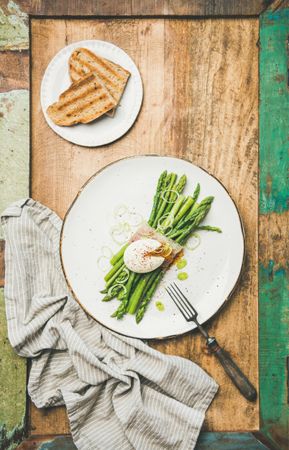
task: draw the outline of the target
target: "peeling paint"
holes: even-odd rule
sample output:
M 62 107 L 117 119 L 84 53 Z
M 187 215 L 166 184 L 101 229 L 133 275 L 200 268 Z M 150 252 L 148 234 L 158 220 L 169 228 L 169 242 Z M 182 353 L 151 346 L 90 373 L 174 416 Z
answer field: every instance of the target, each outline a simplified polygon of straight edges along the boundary
M 260 178 L 260 188 L 259 211 L 265 216 L 260 216 L 260 225 L 259 236 L 262 236 L 260 250 L 262 259 L 259 263 L 259 358 L 260 412 L 261 434 L 276 448 L 285 449 L 289 448 L 289 412 L 287 400 L 287 359 L 289 352 L 289 334 L 288 330 L 289 316 L 288 289 L 289 280 L 288 257 L 286 250 L 286 245 L 289 202 L 289 190 L 288 179 L 289 159 L 288 154 L 289 92 L 287 87 L 288 61 L 287 51 L 289 30 L 289 8 L 274 12 L 265 12 L 260 19 Z
M 27 90 L 16 90 L 0 94 L 0 133 L 1 137 L 0 158 L 0 165 L 1 169 L 0 178 L 0 189 L 1 193 L 0 202 L 0 214 L 11 202 L 29 195 L 29 94 Z M 4 236 L 0 228 L 0 239 Z
M 13 449 L 13 443 L 21 441 L 24 435 L 24 424 L 26 397 L 26 360 L 16 355 L 8 340 L 7 333 L 4 298 L 4 290 L 0 288 L 0 366 L 0 377 L 1 381 L 0 400 L 0 449 Z
M 201 433 L 195 449 L 196 450 L 238 450 L 242 449 L 253 450 L 268 450 L 268 448 L 256 439 L 252 433 L 216 432 L 204 432 L 206 433 Z
M 289 353 L 289 340 L 288 325 L 289 321 L 288 288 L 289 279 L 288 270 L 282 267 L 276 267 L 274 261 L 270 260 L 266 266 L 260 265 L 259 270 L 260 293 L 259 322 L 260 348 L 259 356 L 260 370 L 260 388 L 261 422 L 262 432 L 274 443 L 280 445 L 280 448 L 286 448 L 285 443 L 289 445 L 288 434 L 289 413 L 287 401 L 286 372 L 286 359 Z
M 71 437 L 57 437 L 55 438 L 50 440 L 43 443 L 39 446 L 39 450 L 76 450 L 76 446 L 73 442 Z
M 24 421 L 19 425 L 15 426 L 12 430 L 7 430 L 7 428 L 5 424 L 0 424 L 0 449 L 7 450 L 13 450 L 17 448 L 18 446 L 22 441 L 25 436 L 25 430 Z
M 289 208 L 289 185 L 288 181 L 289 159 L 288 151 L 289 95 L 287 84 L 287 45 L 289 29 L 289 8 L 275 13 L 264 13 L 261 18 L 260 39 L 261 46 L 260 61 L 260 166 L 260 210 L 261 214 L 281 213 Z
M 21 10 L 18 4 L 10 0 L 9 1 L 4 11 L 1 7 L 0 10 L 0 50 L 14 50 L 29 49 L 29 38 L 28 19 L 28 15 Z

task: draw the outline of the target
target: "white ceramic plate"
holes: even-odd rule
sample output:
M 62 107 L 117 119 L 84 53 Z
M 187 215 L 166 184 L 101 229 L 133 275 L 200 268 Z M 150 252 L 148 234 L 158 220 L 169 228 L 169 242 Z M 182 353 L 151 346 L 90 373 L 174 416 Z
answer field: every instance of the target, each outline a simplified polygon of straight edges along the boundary
M 187 161 L 170 157 L 140 156 L 120 160 L 108 166 L 89 180 L 74 201 L 65 218 L 62 230 L 61 249 L 62 264 L 67 281 L 75 297 L 87 312 L 98 321 L 112 330 L 128 336 L 147 339 L 154 338 L 164 338 L 185 333 L 194 328 L 195 324 L 187 323 L 167 294 L 164 288 L 170 281 L 176 281 L 197 309 L 201 324 L 214 315 L 228 298 L 238 280 L 241 270 L 244 254 L 244 239 L 242 226 L 236 206 L 225 189 L 219 181 L 205 171 Z M 142 217 L 148 220 L 159 174 L 166 169 L 179 175 L 186 174 L 188 178 L 185 194 L 192 194 L 195 186 L 199 181 L 201 188 L 200 198 L 210 195 L 216 196 L 212 207 L 204 223 L 218 226 L 223 230 L 222 234 L 212 232 L 200 231 L 200 245 L 193 251 L 185 250 L 185 257 L 189 263 L 184 270 L 190 275 L 186 281 L 177 280 L 178 269 L 172 265 L 154 296 L 142 321 L 137 326 L 135 316 L 127 315 L 120 321 L 110 317 L 119 304 L 118 299 L 105 303 L 101 301 L 102 296 L 99 292 L 104 286 L 102 265 L 108 261 L 101 255 L 109 255 L 108 247 L 115 253 L 121 247 L 113 241 L 111 230 L 118 221 L 127 221 L 136 225 Z M 157 300 L 162 301 L 166 309 L 161 312 L 154 306 Z M 130 211 L 129 217 L 127 212 L 121 216 L 127 207 Z
M 73 143 L 84 146 L 93 147 L 104 145 L 114 141 L 126 133 L 131 127 L 135 121 L 141 107 L 143 95 L 143 88 L 140 74 L 136 66 L 127 53 L 112 43 L 98 40 L 86 40 L 73 43 L 65 47 L 56 54 L 49 64 L 42 79 L 41 88 L 41 106 L 46 120 L 49 126 L 59 135 L 63 138 Z M 84 47 L 122 66 L 132 73 L 129 79 L 119 105 L 113 118 L 109 117 L 105 115 L 94 121 L 88 124 L 79 124 L 68 127 L 62 127 L 55 124 L 48 116 L 46 112 L 49 105 L 58 100 L 59 95 L 70 86 L 71 82 L 69 75 L 68 62 L 70 56 L 74 49 L 80 47 Z

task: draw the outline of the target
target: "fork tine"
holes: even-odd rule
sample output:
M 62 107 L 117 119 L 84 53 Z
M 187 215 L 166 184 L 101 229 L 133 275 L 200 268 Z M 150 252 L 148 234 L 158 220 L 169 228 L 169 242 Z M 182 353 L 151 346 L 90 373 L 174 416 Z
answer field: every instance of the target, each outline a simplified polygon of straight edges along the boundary
M 180 302 L 178 297 L 175 295 L 170 287 L 167 287 L 165 288 L 171 298 L 187 322 L 189 319 L 187 312 L 183 307 L 182 303 Z
M 192 313 L 196 316 L 198 315 L 198 313 L 194 307 L 188 300 L 187 298 L 176 284 L 174 281 L 172 284 L 172 288 L 174 288 L 174 291 L 178 290 L 179 295 L 181 295 L 181 296 L 185 302 L 188 308 L 191 312 Z
M 184 309 L 186 309 L 187 314 L 191 317 L 192 316 L 194 316 L 194 312 L 193 311 L 187 303 L 188 302 L 185 302 L 181 295 L 180 295 L 173 285 L 172 283 L 170 286 L 171 290 L 178 299 L 178 300 L 182 305 Z

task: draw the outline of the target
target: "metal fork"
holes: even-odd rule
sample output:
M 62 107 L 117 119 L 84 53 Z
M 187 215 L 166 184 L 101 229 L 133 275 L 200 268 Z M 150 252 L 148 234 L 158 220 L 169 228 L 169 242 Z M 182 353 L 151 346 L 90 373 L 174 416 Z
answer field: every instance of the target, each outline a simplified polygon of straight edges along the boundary
M 220 347 L 215 337 L 210 337 L 207 332 L 197 320 L 198 313 L 194 307 L 176 284 L 177 283 L 171 283 L 166 289 L 166 290 L 185 319 L 186 321 L 195 323 L 199 330 L 206 340 L 207 347 L 211 353 L 215 354 L 227 374 L 243 396 L 250 401 L 255 401 L 257 397 L 257 393 L 255 389 L 248 379 L 230 356 L 229 353 Z

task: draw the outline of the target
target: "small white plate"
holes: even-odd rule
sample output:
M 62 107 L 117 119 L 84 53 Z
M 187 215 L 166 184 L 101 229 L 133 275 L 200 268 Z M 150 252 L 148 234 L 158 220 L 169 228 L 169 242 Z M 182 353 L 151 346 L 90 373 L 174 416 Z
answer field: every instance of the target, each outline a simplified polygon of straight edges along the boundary
M 164 338 L 185 333 L 196 327 L 193 323 L 187 323 L 167 294 L 164 288 L 170 281 L 176 281 L 199 312 L 199 319 L 202 324 L 215 314 L 228 298 L 239 278 L 244 256 L 244 240 L 242 224 L 236 206 L 226 190 L 218 180 L 202 169 L 185 160 L 169 157 L 139 156 L 120 160 L 108 166 L 92 177 L 82 189 L 67 213 L 63 223 L 60 249 L 63 269 L 68 283 L 75 297 L 87 312 L 98 321 L 112 330 L 128 336 L 145 339 Z M 222 235 L 214 232 L 199 231 L 200 245 L 193 251 L 185 250 L 185 257 L 188 263 L 184 270 L 190 275 L 186 281 L 177 280 L 178 269 L 174 265 L 168 271 L 150 303 L 142 321 L 137 325 L 134 316 L 127 314 L 121 321 L 110 317 L 119 304 L 119 300 L 114 300 L 106 303 L 101 301 L 103 296 L 99 292 L 104 286 L 103 278 L 106 272 L 101 271 L 102 264 L 108 262 L 102 255 L 109 255 L 108 247 L 114 254 L 120 247 L 113 240 L 111 230 L 117 222 L 124 220 L 137 225 L 141 218 L 148 220 L 159 175 L 164 169 L 180 174 L 186 174 L 188 179 L 185 194 L 191 194 L 199 181 L 201 188 L 200 199 L 210 195 L 215 197 L 212 207 L 205 221 L 206 224 L 218 226 L 223 230 Z M 159 299 L 166 307 L 161 313 L 154 304 Z M 131 215 L 127 216 L 126 208 L 130 210 Z
M 142 80 L 138 69 L 133 61 L 124 50 L 109 42 L 98 40 L 86 40 L 73 43 L 65 47 L 56 54 L 49 64 L 44 74 L 41 85 L 41 106 L 46 120 L 49 126 L 59 135 L 63 138 L 73 143 L 84 146 L 93 147 L 104 145 L 112 142 L 124 135 L 133 125 L 137 117 L 142 104 L 143 92 Z M 130 71 L 131 75 L 129 79 L 120 102 L 113 118 L 104 115 L 89 124 L 79 124 L 68 127 L 62 127 L 55 124 L 48 116 L 46 112 L 48 106 L 58 100 L 60 94 L 70 86 L 71 82 L 69 75 L 68 61 L 71 54 L 77 47 L 85 47 L 101 56 L 118 64 Z

